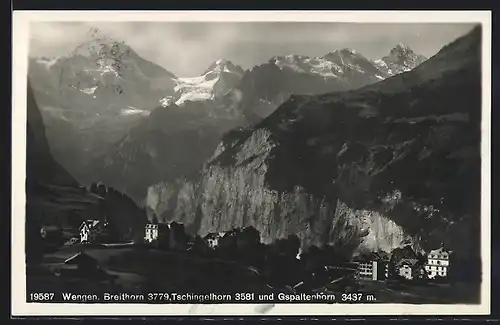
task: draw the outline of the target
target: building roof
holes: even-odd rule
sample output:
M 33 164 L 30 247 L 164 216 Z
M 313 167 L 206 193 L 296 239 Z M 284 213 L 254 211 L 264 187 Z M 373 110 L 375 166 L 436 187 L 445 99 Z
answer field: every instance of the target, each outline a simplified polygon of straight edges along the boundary
M 380 252 L 367 252 L 360 254 L 353 259 L 356 261 L 362 262 L 381 261 L 389 261 L 390 259 L 390 254 L 386 252 L 382 251 L 378 251 Z
M 204 238 L 205 239 L 213 239 L 218 238 L 218 237 L 216 233 L 211 233 L 207 234 Z
M 220 232 L 216 233 L 210 233 L 208 234 L 203 238 L 208 239 L 214 239 L 219 238 L 219 239 L 223 237 L 224 237 L 225 233 L 226 232 Z
M 398 264 L 399 267 L 406 265 L 413 266 L 417 264 L 418 262 L 418 260 L 416 259 L 403 258 Z
M 384 251 L 377 251 L 379 252 L 374 252 L 373 255 L 377 260 L 386 260 L 386 261 L 390 260 L 390 253 L 388 253 Z
M 443 247 L 436 249 L 430 251 L 428 255 L 429 257 L 433 256 L 437 256 L 446 258 L 450 256 L 449 255 L 450 253 L 442 248 Z
M 144 226 L 147 228 L 169 228 L 169 225 L 165 223 L 157 223 L 159 224 L 153 223 L 148 223 Z
M 85 225 L 86 225 L 91 228 L 93 228 L 97 226 L 100 222 L 100 220 L 96 219 L 92 219 L 94 220 L 87 220 L 83 221 L 80 227 L 80 228 L 84 226 Z

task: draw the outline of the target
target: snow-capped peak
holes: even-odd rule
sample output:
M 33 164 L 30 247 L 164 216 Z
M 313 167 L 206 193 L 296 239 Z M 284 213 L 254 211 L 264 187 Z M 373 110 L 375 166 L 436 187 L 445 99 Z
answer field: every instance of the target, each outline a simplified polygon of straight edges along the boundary
M 176 84 L 175 89 L 176 95 L 164 98 L 159 101 L 162 106 L 167 106 L 175 101 L 175 104 L 180 105 L 187 101 L 197 101 L 210 100 L 227 94 L 243 76 L 244 71 L 241 67 L 234 64 L 230 61 L 225 59 L 219 59 L 211 64 L 208 68 L 201 76 L 175 79 Z
M 322 76 L 326 78 L 331 77 L 338 78 L 343 72 L 342 68 L 336 64 L 324 58 L 318 57 L 310 57 L 302 55 L 292 54 L 281 56 L 275 56 L 269 60 L 269 63 L 273 64 L 282 69 L 287 69 L 301 73 L 316 74 Z

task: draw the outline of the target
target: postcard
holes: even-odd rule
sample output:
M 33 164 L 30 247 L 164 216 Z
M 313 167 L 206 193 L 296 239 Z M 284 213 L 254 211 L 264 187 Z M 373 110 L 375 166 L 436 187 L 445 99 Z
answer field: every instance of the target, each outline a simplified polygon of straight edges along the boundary
M 224 315 L 228 316 L 485 315 L 490 313 L 490 219 L 491 13 L 484 11 L 126 11 L 15 11 L 13 16 L 12 199 L 12 315 L 17 316 L 143 316 Z

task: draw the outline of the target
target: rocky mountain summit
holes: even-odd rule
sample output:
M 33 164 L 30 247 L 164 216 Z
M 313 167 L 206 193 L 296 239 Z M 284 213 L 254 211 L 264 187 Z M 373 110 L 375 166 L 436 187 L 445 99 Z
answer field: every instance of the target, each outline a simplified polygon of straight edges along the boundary
M 104 38 L 97 38 L 82 44 L 73 50 L 69 55 L 52 58 L 31 57 L 29 63 L 28 77 L 33 88 L 35 98 L 45 123 L 48 139 L 55 159 L 61 163 L 74 176 L 91 158 L 108 150 L 110 145 L 117 141 L 142 118 L 158 105 L 158 101 L 167 94 L 174 92 L 175 76 L 171 73 L 157 65 L 144 59 L 127 45 L 112 39 Z
M 383 70 L 390 75 L 393 75 L 409 71 L 424 62 L 427 58 L 422 55 L 414 53 L 412 49 L 408 46 L 400 42 L 397 46 L 390 51 L 389 55 L 385 56 L 379 60 L 375 61 L 379 68 Z

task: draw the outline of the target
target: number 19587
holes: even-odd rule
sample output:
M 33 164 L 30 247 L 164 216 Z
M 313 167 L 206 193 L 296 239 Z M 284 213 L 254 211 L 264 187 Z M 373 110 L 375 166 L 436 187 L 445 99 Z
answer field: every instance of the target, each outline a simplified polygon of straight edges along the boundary
M 54 293 L 30 293 L 29 295 L 30 301 L 45 301 L 52 300 L 54 297 Z

